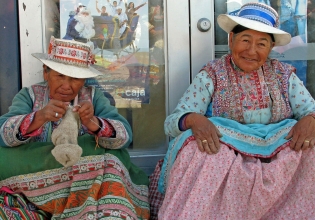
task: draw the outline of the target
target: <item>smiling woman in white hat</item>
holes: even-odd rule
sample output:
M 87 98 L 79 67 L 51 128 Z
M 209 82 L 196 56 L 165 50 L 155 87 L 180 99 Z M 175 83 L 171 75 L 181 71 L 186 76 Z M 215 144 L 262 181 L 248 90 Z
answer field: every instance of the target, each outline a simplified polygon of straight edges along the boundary
M 229 34 L 230 53 L 207 63 L 196 76 L 179 101 L 173 113 L 166 118 L 164 125 L 165 133 L 173 138 L 161 167 L 157 167 L 158 189 L 164 196 L 164 201 L 151 201 L 154 210 L 154 204 L 162 204 L 158 214 L 158 219 L 302 219 L 315 218 L 315 187 L 313 187 L 315 160 L 315 101 L 295 73 L 296 69 L 290 65 L 268 57 L 273 47 L 288 44 L 291 38 L 289 34 L 277 28 L 279 16 L 270 6 L 259 3 L 243 4 L 237 15 L 219 15 L 217 20 L 220 27 Z M 158 195 L 151 191 L 150 195 Z
M 90 47 L 86 44 L 70 40 L 58 39 L 51 37 L 47 54 L 32 54 L 43 63 L 43 73 L 45 81 L 22 89 L 14 98 L 8 112 L 0 117 L 0 174 L 0 186 L 6 186 L 22 193 L 29 199 L 31 197 L 37 208 L 47 212 L 54 218 L 90 219 L 118 217 L 116 212 L 128 219 L 149 219 L 148 192 L 148 179 L 146 174 L 130 162 L 130 158 L 126 149 L 132 141 L 132 133 L 130 125 L 124 117 L 119 114 L 117 110 L 104 95 L 102 91 L 92 86 L 84 86 L 85 79 L 101 75 L 93 66 L 94 60 Z M 73 106 L 73 111 L 78 113 L 80 120 L 78 136 L 78 142 L 83 151 L 81 159 L 65 168 L 52 157 L 51 135 L 63 119 L 69 105 Z M 0 205 L 0 213 L 8 213 L 7 209 L 3 211 Z M 7 152 L 3 147 L 15 148 Z M 69 161 L 66 154 L 64 160 Z M 16 177 L 23 174 L 23 178 Z M 13 171 L 10 167 L 16 167 Z
M 290 34 L 281 30 L 278 28 L 279 24 L 279 18 L 277 12 L 272 8 L 268 6 L 257 3 L 244 4 L 237 15 L 222 14 L 218 16 L 217 21 L 219 25 L 222 29 L 228 33 L 232 31 L 235 26 L 240 25 L 249 29 L 255 30 L 257 31 L 271 34 L 274 38 L 274 46 L 282 46 L 287 44 L 290 42 L 291 38 Z

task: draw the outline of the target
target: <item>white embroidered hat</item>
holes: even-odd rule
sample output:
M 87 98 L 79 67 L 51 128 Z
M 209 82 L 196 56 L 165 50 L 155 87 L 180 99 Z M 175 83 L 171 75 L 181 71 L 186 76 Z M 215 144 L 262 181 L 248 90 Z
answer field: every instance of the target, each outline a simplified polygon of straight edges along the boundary
M 279 17 L 277 12 L 271 7 L 267 5 L 260 3 L 247 3 L 242 6 L 237 14 L 235 15 L 222 14 L 218 16 L 217 20 L 219 25 L 222 29 L 228 33 L 230 33 L 236 25 L 241 25 L 250 29 L 262 32 L 267 33 L 273 34 L 275 41 L 275 46 L 282 46 L 290 43 L 291 39 L 291 35 L 288 33 L 279 29 Z
M 36 53 L 32 54 L 32 55 L 50 68 L 64 75 L 69 76 L 75 78 L 90 78 L 95 77 L 102 74 L 97 70 L 91 66 L 95 63 L 94 57 L 91 50 L 91 47 L 87 44 L 72 40 L 57 39 L 52 36 L 50 42 L 47 54 L 43 53 Z

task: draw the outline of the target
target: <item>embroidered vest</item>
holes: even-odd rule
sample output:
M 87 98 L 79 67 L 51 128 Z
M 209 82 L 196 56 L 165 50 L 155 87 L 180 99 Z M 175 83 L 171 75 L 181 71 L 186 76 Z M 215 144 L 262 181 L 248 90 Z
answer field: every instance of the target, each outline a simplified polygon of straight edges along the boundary
M 244 123 L 242 104 L 240 100 L 240 94 L 236 71 L 232 66 L 231 55 L 227 54 L 218 60 L 211 61 L 204 66 L 201 70 L 205 70 L 211 78 L 215 88 L 212 97 L 212 116 L 215 116 L 229 118 L 237 121 L 241 123 Z M 272 115 L 270 123 L 275 123 L 287 118 L 291 118 L 293 114 L 289 101 L 288 92 L 289 87 L 288 83 L 291 73 L 295 72 L 295 68 L 291 65 L 280 62 L 275 59 L 268 59 L 262 67 L 264 78 L 267 85 L 270 97 L 272 101 Z

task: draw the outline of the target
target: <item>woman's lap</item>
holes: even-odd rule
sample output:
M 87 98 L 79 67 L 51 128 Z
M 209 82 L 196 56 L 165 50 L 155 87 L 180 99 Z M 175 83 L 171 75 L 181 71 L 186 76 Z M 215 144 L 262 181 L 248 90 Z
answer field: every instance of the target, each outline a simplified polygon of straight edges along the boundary
M 27 198 L 31 202 L 41 209 L 53 214 L 54 217 L 72 219 L 88 219 L 88 217 L 98 216 L 98 218 L 108 216 L 119 217 L 123 216 L 138 219 L 144 219 L 149 218 L 148 189 L 148 179 L 145 173 L 130 162 L 129 153 L 125 150 L 110 150 L 94 149 L 96 143 L 91 141 L 91 146 L 87 147 L 78 163 L 71 167 L 65 168 L 56 164 L 45 170 L 42 166 L 37 167 L 38 171 L 29 173 L 24 172 L 19 175 L 12 176 L 0 179 L 0 186 L 6 186 L 10 188 L 15 192 L 24 194 Z M 97 152 L 97 155 L 87 155 L 88 153 Z M 90 142 L 90 139 L 86 139 L 85 142 Z M 41 149 L 46 152 L 45 146 Z M 50 159 L 55 159 L 49 155 Z M 20 167 L 22 163 L 18 163 Z
M 315 217 L 315 189 L 312 187 L 315 176 L 315 150 L 311 149 L 303 152 L 296 152 L 286 148 L 281 151 L 271 159 L 271 163 L 262 163 L 260 159 L 242 155 L 243 154 L 235 154 L 235 151 L 222 144 L 219 154 L 211 155 L 200 152 L 197 147 L 196 141 L 190 141 L 179 153 L 171 171 L 167 187 L 167 191 L 161 208 L 159 214 L 159 219 L 220 219 L 224 218 L 237 219 L 290 219 L 294 218 L 298 215 L 299 218 Z

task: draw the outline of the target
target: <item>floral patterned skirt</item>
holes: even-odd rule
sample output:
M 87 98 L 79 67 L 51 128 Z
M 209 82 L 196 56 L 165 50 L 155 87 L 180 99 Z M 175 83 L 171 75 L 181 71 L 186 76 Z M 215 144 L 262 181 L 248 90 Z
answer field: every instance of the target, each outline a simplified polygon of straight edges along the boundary
M 314 185 L 315 177 L 315 148 L 297 152 L 293 151 L 288 147 L 284 148 L 271 158 L 267 163 L 261 159 L 239 153 L 222 143 L 219 153 L 212 155 L 200 152 L 194 139 L 180 149 L 178 154 L 170 172 L 164 200 L 159 212 L 159 219 L 252 219 L 315 219 L 315 189 Z

